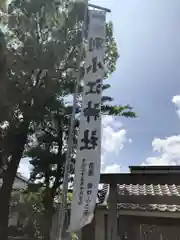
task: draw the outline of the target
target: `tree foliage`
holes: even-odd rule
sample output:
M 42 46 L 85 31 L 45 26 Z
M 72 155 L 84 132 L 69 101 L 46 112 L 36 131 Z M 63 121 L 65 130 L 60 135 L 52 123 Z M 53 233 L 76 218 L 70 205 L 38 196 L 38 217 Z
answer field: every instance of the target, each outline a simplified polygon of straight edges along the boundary
M 43 221 L 45 221 L 44 214 L 43 215 L 44 209 L 42 202 L 42 189 L 39 189 L 39 191 L 35 193 L 34 192 L 24 191 L 18 191 L 12 192 L 11 198 L 10 211 L 10 215 L 17 214 L 17 225 L 15 226 L 10 226 L 8 230 L 10 236 L 13 237 L 22 237 L 29 236 L 27 237 L 33 240 L 38 240 L 43 239 Z

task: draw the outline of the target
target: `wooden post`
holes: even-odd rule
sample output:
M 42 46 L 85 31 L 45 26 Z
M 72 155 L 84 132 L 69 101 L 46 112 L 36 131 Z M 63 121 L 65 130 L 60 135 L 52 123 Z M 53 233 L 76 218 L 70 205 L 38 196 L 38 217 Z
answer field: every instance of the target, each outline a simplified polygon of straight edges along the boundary
M 83 226 L 82 231 L 81 240 L 94 240 L 94 236 L 95 224 L 95 217 L 94 217 L 92 222 L 84 227 Z
M 137 222 L 135 218 L 132 219 L 131 216 L 123 216 L 119 215 L 118 218 L 118 231 L 119 229 L 118 235 L 118 239 L 127 239 L 140 240 L 140 225 L 137 217 Z
M 108 215 L 109 220 L 108 223 L 108 240 L 116 240 L 117 238 L 117 214 L 116 210 L 117 204 L 117 185 L 115 184 L 111 184 L 110 186 L 109 199 L 108 204 L 109 208 Z

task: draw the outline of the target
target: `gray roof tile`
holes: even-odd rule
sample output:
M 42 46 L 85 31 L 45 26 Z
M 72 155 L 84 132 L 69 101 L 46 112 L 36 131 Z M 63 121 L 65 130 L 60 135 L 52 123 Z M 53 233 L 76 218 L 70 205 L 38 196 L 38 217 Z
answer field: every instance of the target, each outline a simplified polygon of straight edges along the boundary
M 118 185 L 118 194 L 121 195 L 150 195 L 171 196 L 180 196 L 180 185 L 152 185 L 153 184 L 147 185 L 145 184 L 141 185 L 137 184 L 137 185 L 130 184 L 128 185 L 124 184 L 122 185 Z M 180 212 L 180 206 L 178 205 L 155 204 L 142 204 L 118 203 L 116 208 L 123 210 L 130 210 L 151 211 L 156 211 L 165 212 L 163 211 L 170 212 Z M 109 186 L 108 184 L 104 184 L 102 189 L 100 191 L 99 189 L 98 198 L 98 204 L 101 205 L 106 205 L 109 193 Z

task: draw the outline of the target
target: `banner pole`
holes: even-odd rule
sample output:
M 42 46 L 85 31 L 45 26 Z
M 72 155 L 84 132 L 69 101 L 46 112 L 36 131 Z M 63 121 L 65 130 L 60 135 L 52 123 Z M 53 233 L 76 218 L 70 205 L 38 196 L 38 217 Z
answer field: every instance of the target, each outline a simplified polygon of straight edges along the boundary
M 67 206 L 67 198 L 69 178 L 69 170 L 70 166 L 71 156 L 73 141 L 73 134 L 75 118 L 78 92 L 78 88 L 80 80 L 81 75 L 80 77 L 81 58 L 83 53 L 84 43 L 83 43 L 85 35 L 86 26 L 88 11 L 88 1 L 90 0 L 85 0 L 85 7 L 84 14 L 83 25 L 81 35 L 81 44 L 79 53 L 78 66 L 77 79 L 75 83 L 75 91 L 73 95 L 73 106 L 71 118 L 70 123 L 70 127 L 68 137 L 68 148 L 66 158 L 64 176 L 63 180 L 62 195 L 62 202 L 60 207 L 59 218 L 59 224 L 57 236 L 57 240 L 62 240 L 63 231 L 65 219 L 66 210 Z

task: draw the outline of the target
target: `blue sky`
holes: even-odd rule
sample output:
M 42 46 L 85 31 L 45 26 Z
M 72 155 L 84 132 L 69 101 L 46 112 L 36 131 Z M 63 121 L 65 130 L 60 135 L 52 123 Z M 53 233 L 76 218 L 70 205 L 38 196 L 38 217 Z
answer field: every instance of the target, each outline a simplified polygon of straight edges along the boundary
M 108 19 L 112 20 L 114 27 L 114 35 L 116 39 L 120 56 L 118 61 L 116 70 L 109 79 L 112 86 L 109 93 L 114 99 L 116 104 L 131 104 L 139 117 L 136 119 L 114 118 L 110 117 L 104 118 L 103 123 L 102 165 L 102 171 L 107 172 L 112 172 L 127 171 L 128 165 L 153 164 L 180 164 L 180 120 L 176 111 L 180 105 L 180 64 L 180 0 L 175 0 L 171 1 L 167 0 L 93 0 L 89 2 L 112 9 L 112 13 L 108 15 Z M 20 172 L 27 172 L 27 165 L 21 162 Z
M 110 8 L 112 12 L 107 18 L 112 20 L 114 25 L 114 33 L 118 46 L 120 57 L 117 63 L 117 69 L 112 75 L 109 80 L 112 86 L 109 92 L 114 97 L 116 104 L 129 104 L 133 106 L 138 116 L 136 120 L 120 118 L 111 120 L 112 135 L 116 133 L 124 130 L 124 136 L 126 140 L 119 137 L 119 150 L 107 152 L 104 148 L 104 171 L 126 171 L 128 165 L 151 164 L 178 164 L 178 158 L 180 158 L 180 123 L 176 110 L 179 105 L 178 96 L 172 101 L 173 97 L 180 95 L 180 29 L 179 25 L 180 19 L 180 1 L 176 0 L 172 1 L 166 0 L 125 0 L 93 0 L 92 3 Z M 115 121 L 121 122 L 124 125 L 119 129 L 116 128 Z M 114 144 L 112 138 L 109 144 Z

